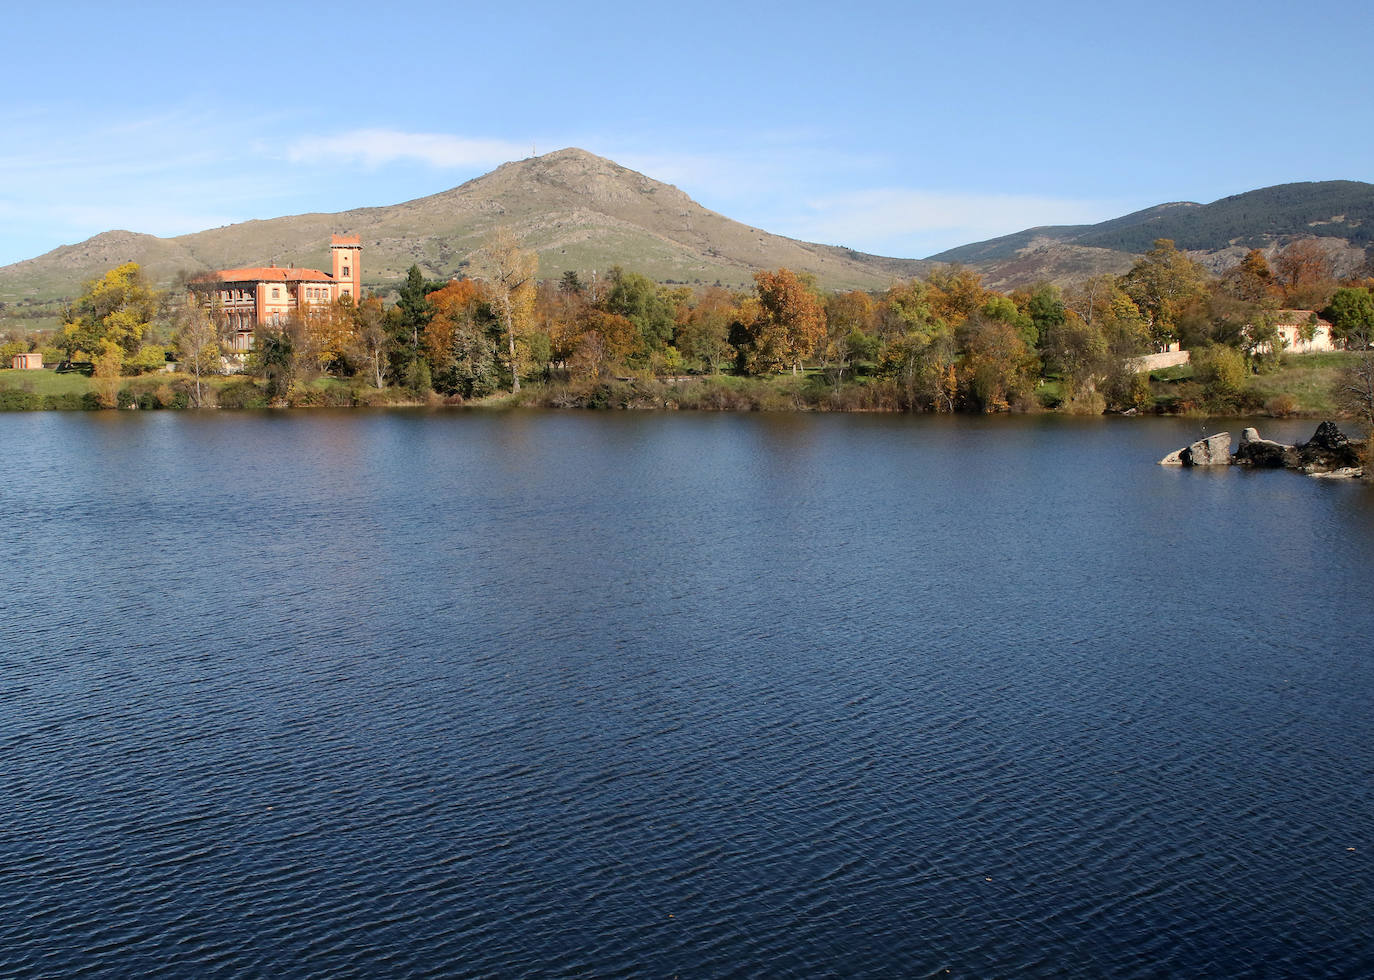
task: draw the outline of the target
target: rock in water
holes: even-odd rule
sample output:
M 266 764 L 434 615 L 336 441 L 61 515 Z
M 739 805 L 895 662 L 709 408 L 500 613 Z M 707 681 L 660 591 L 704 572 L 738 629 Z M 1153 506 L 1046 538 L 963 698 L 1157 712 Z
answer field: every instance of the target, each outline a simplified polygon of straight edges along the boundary
M 1243 430 L 1234 458 L 1236 464 L 1260 468 L 1281 468 L 1292 465 L 1294 458 L 1294 447 L 1273 441 L 1262 439 L 1256 428 L 1248 427 Z
M 1296 463 L 1294 467 L 1310 474 L 1357 468 L 1361 466 L 1358 448 L 1329 420 L 1320 424 L 1311 440 L 1295 449 Z
M 1229 432 L 1222 432 L 1207 437 L 1192 444 L 1180 452 L 1180 463 L 1185 466 L 1227 466 L 1232 462 L 1230 453 L 1231 437 Z
M 1235 456 L 1230 455 L 1230 434 L 1224 432 L 1213 435 L 1174 452 L 1160 460 L 1160 465 L 1197 466 L 1219 466 L 1231 463 L 1259 468 L 1285 468 L 1316 476 L 1328 476 L 1334 478 L 1354 478 L 1363 475 L 1361 456 L 1365 443 L 1350 441 L 1331 421 L 1321 423 L 1311 441 L 1299 446 L 1292 446 L 1260 438 L 1257 428 L 1244 428 Z

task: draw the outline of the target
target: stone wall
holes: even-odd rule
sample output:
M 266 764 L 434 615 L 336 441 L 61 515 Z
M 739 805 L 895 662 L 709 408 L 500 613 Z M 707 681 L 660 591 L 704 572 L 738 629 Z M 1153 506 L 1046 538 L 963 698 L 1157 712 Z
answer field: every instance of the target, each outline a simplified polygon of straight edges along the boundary
M 1190 351 L 1169 351 L 1134 358 L 1129 361 L 1134 370 L 1138 373 L 1157 370 L 1189 363 Z

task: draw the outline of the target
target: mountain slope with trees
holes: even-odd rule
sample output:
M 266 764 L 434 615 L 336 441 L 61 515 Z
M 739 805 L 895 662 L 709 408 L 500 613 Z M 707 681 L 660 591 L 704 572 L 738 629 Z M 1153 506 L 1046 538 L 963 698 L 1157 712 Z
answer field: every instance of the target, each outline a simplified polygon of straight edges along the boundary
M 1321 238 L 1337 268 L 1347 272 L 1362 263 L 1374 240 L 1374 184 L 1352 181 L 1323 181 L 1278 185 L 1235 195 L 1204 205 L 1187 201 L 1162 204 L 1093 225 L 1042 226 L 930 255 L 930 261 L 964 263 L 982 271 L 991 282 L 1004 286 L 1025 284 L 1037 278 L 1062 280 L 1070 276 L 1124 271 L 1158 239 L 1168 239 L 1216 272 L 1235 264 L 1251 249 L 1262 249 L 1272 257 L 1282 245 L 1301 238 Z

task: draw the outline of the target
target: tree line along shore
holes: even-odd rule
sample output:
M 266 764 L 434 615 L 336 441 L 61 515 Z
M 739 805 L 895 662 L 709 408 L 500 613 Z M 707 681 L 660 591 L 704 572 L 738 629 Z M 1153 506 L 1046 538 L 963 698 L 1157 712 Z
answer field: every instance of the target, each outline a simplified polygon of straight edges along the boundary
M 236 408 L 426 404 L 612 408 L 962 412 L 1038 411 L 1343 416 L 1369 424 L 1374 417 L 1374 268 L 1338 280 L 1319 242 L 1290 243 L 1271 262 L 1257 249 L 1225 273 L 1215 276 L 1163 239 L 1121 276 L 1098 275 L 1066 287 L 1046 283 L 1005 293 L 988 287 L 971 269 L 951 265 L 878 292 L 822 290 L 811 278 L 783 269 L 758 272 L 752 291 L 662 285 L 628 269 L 537 281 L 536 257 L 500 231 L 469 262 L 470 278 L 429 282 L 415 266 L 394 294 L 303 306 L 276 325 L 258 324 L 250 353 L 230 351 L 223 314 L 183 281 L 168 290 L 153 289 L 137 264 L 127 263 L 90 282 L 64 312 L 60 328 L 0 334 L 0 364 L 27 353 L 51 368 L 0 371 L 0 409 Z M 1320 323 L 1338 350 L 1295 354 L 1285 341 L 1309 339 Z M 1191 352 L 1187 363 L 1148 371 L 1142 356 L 1180 348 Z M 1294 335 L 1280 332 L 1296 310 L 1304 315 Z

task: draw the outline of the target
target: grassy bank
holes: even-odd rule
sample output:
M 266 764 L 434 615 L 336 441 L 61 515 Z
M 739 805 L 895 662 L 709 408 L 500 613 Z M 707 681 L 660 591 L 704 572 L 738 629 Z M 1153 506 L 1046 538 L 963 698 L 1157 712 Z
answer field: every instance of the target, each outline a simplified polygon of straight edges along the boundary
M 1313 354 L 1285 355 L 1276 370 L 1248 376 L 1238 392 L 1219 397 L 1197 380 L 1191 363 L 1151 372 L 1150 379 L 1155 411 L 1166 414 L 1206 415 L 1210 414 L 1287 417 L 1337 418 L 1343 415 L 1334 395 L 1341 374 L 1354 365 L 1361 355 L 1347 352 Z
M 516 404 L 529 407 L 597 409 L 645 409 L 722 411 L 842 411 L 901 412 L 907 404 L 896 384 L 884 379 L 860 379 L 837 387 L 829 383 L 819 371 L 794 375 L 751 377 L 716 375 L 669 379 L 625 378 L 581 383 L 559 382 L 523 389 L 518 397 L 507 396 L 500 404 Z
M 39 371 L 0 370 L 0 410 L 21 411 L 48 410 L 100 410 L 111 395 L 120 409 L 187 409 L 195 403 L 195 379 L 186 374 L 164 373 L 121 378 L 112 386 L 78 373 L 59 373 L 47 369 Z M 399 405 L 422 405 L 443 399 L 418 397 L 406 389 L 392 388 L 378 390 L 352 380 L 325 377 L 293 383 L 284 397 L 275 401 L 288 407 L 381 407 Z M 271 407 L 274 403 L 263 383 L 241 375 L 204 377 L 201 381 L 202 397 L 207 407 L 250 409 Z
M 802 373 L 762 377 L 716 375 L 673 378 L 621 378 L 579 383 L 565 382 L 529 383 L 517 394 L 501 393 L 469 404 L 490 409 L 520 406 L 551 408 L 734 411 L 838 411 L 897 412 L 907 410 L 911 401 L 893 379 L 873 377 L 848 378 L 838 387 L 817 369 Z M 1338 378 L 1360 355 L 1345 353 L 1290 355 L 1271 373 L 1249 376 L 1240 390 L 1220 399 L 1195 377 L 1191 364 L 1162 370 L 1149 375 L 1153 405 L 1145 410 L 1168 414 L 1333 418 L 1341 417 L 1333 393 Z M 110 384 L 72 372 L 1 370 L 0 375 L 0 410 L 99 409 L 112 393 Z M 291 407 L 381 407 L 399 405 L 461 404 L 463 399 L 419 396 L 404 388 L 374 389 L 358 379 L 321 378 L 295 382 L 276 404 Z M 113 391 L 119 408 L 180 409 L 194 404 L 194 379 L 184 374 L 157 374 L 120 379 Z M 239 375 L 202 378 L 206 406 L 225 408 L 265 408 L 274 403 L 262 381 Z M 1057 381 L 1045 380 L 1037 390 L 1037 404 L 1068 412 Z

